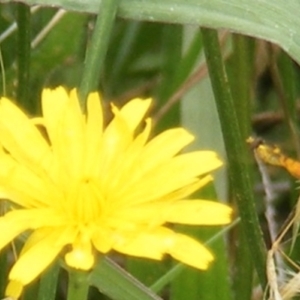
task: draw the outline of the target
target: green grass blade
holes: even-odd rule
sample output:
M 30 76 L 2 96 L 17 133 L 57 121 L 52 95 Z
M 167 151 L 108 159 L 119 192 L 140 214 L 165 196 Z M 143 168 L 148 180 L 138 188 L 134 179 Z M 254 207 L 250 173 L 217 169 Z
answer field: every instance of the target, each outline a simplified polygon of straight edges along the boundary
M 56 262 L 48 268 L 42 276 L 40 280 L 39 287 L 39 291 L 36 300 L 55 300 L 57 288 L 58 278 L 59 274 L 60 266 L 58 262 Z
M 218 28 L 227 28 L 236 32 L 268 40 L 278 44 L 297 61 L 300 62 L 300 19 L 295 12 L 300 12 L 300 2 L 296 0 L 280 1 L 258 0 L 247 1 L 233 0 L 224 1 L 220 0 L 200 1 L 196 0 L 150 0 L 146 1 L 134 0 L 122 0 L 118 12 L 118 17 L 128 18 L 138 20 L 147 20 L 149 21 L 188 24 L 197 24 L 205 27 Z M 56 6 L 60 6 L 66 9 L 75 10 L 83 12 L 87 12 L 98 13 L 99 4 L 99 0 L 71 0 L 67 1 L 61 0 L 27 0 L 26 3 Z M 2 0 L 2 2 L 11 2 L 11 0 Z
M 266 252 L 266 248 L 262 236 L 254 203 L 253 190 L 251 185 L 250 176 L 247 170 L 247 149 L 244 138 L 241 133 L 233 100 L 222 60 L 217 33 L 213 30 L 209 29 L 202 29 L 204 48 L 213 89 L 216 101 L 223 134 L 224 138 L 228 161 L 229 171 L 229 175 L 233 192 L 239 211 L 241 218 L 241 224 L 253 257 L 255 266 L 262 286 L 265 286 L 267 281 L 265 272 Z
M 84 102 L 89 92 L 93 91 L 97 89 L 99 83 L 102 70 L 103 70 L 105 57 L 107 52 L 111 32 L 115 18 L 116 11 L 118 6 L 119 0 L 102 0 L 99 9 L 99 14 L 97 18 L 90 46 L 87 51 L 82 78 L 81 84 L 79 89 L 80 93 L 80 97 L 82 102 L 82 107 L 85 108 Z
M 161 298 L 153 293 L 153 292 L 124 270 L 122 269 L 112 261 L 106 258 L 104 258 L 97 264 L 91 273 L 88 280 L 90 284 L 96 287 L 99 291 L 108 296 L 113 300 L 122 300 L 126 299 L 135 300 L 161 300 Z

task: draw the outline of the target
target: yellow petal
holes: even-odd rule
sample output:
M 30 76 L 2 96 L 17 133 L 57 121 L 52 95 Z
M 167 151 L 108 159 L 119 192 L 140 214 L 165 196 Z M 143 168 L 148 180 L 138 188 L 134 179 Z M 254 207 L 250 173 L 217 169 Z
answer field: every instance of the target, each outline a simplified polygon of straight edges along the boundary
M 73 267 L 73 268 L 83 270 L 87 270 L 91 269 L 95 262 L 95 260 L 94 256 L 92 252 L 92 246 L 90 242 L 91 241 L 77 241 L 72 245 L 73 249 L 65 255 L 65 260 L 68 266 Z
M 213 260 L 212 254 L 200 243 L 194 239 L 182 234 L 176 234 L 170 243 L 169 247 L 168 252 L 172 257 L 181 262 L 188 265 L 198 269 L 207 269 L 209 265 Z
M 21 296 L 24 286 L 23 284 L 17 281 L 11 280 L 13 281 L 10 281 L 6 288 L 5 293 L 5 295 L 9 297 L 2 300 L 13 300 L 17 299 Z
M 131 235 L 127 234 L 122 235 L 120 232 L 119 238 L 114 245 L 114 249 L 119 252 L 129 255 L 140 257 L 144 257 L 159 260 L 161 260 L 168 249 L 170 241 L 173 239 L 174 233 L 172 230 L 162 227 L 161 227 L 149 232 L 145 232 L 141 231 Z
M 51 167 L 48 171 L 49 176 L 59 187 L 59 185 L 63 186 L 66 181 L 66 170 L 64 170 L 65 164 L 64 157 L 60 157 L 61 147 L 60 143 L 61 137 L 61 133 L 62 121 L 69 102 L 69 96 L 66 90 L 62 87 L 59 87 L 53 90 L 49 89 L 44 89 L 42 93 L 42 102 L 43 122 L 49 138 L 51 145 L 52 151 L 54 155 L 54 159 L 53 163 Z M 70 174 L 67 174 L 67 178 L 69 179 Z
M 182 188 L 170 193 L 164 197 L 163 196 L 163 200 L 167 201 L 183 199 L 192 194 L 207 184 L 213 180 L 213 178 L 211 175 L 207 175 L 203 177 L 196 181 L 191 184 L 187 185 Z
M 174 157 L 171 162 L 165 165 L 169 173 L 177 172 L 172 177 L 176 178 L 178 176 L 179 179 L 175 180 L 181 180 L 180 178 L 186 178 L 202 176 L 220 167 L 222 164 L 221 160 L 217 156 L 215 152 L 209 151 L 194 151 L 196 152 L 191 152 Z
M 29 226 L 29 224 L 19 223 L 17 219 L 8 219 L 4 217 L 0 217 L 0 228 L 1 232 L 0 239 L 0 250 L 4 247 L 10 242 L 17 236 L 26 230 Z
M 1 98 L 0 111 L 0 125 L 1 143 L 10 154 L 19 162 L 25 165 L 38 173 L 44 173 L 46 168 L 48 167 L 52 160 L 50 148 L 43 136 L 24 113 L 14 104 L 9 100 L 5 98 Z
M 128 124 L 117 109 L 115 107 L 114 112 L 115 116 L 107 127 L 104 132 L 102 141 L 100 157 L 99 166 L 102 166 L 98 170 L 97 177 L 101 179 L 107 177 L 107 173 L 111 171 L 111 164 L 113 164 L 116 158 L 117 160 L 131 143 L 133 140 L 134 132 L 129 128 Z
M 87 109 L 86 134 L 86 139 L 85 146 L 86 144 L 85 161 L 85 167 L 84 176 L 88 177 L 95 173 L 95 169 L 101 168 L 97 162 L 97 157 L 99 160 L 99 156 L 102 138 L 103 124 L 103 114 L 101 105 L 98 93 L 93 93 L 88 96 L 87 105 Z
M 189 133 L 183 128 L 173 128 L 175 129 L 170 129 L 163 132 L 157 136 L 152 139 L 145 147 L 143 151 L 143 162 L 142 168 L 145 173 L 149 168 L 152 168 L 164 162 L 169 159 L 175 155 L 194 140 L 194 136 Z
M 21 209 L 10 211 L 0 218 L 0 228 L 1 232 L 0 239 L 0 249 L 4 247 L 8 243 L 15 237 L 28 229 L 34 229 L 43 226 L 58 226 L 64 224 L 65 220 L 51 209 L 39 208 L 41 209 Z
M 61 124 L 61 120 L 67 105 L 69 96 L 65 89 L 62 87 L 51 90 L 52 89 L 44 89 L 42 93 L 42 109 L 44 120 L 48 135 L 52 144 L 55 146 L 57 145 L 58 133 L 58 129 Z
M 146 224 L 149 228 L 155 226 L 166 223 L 166 212 L 169 208 L 170 202 L 155 201 L 157 202 L 143 204 L 130 207 L 125 207 L 122 209 L 117 210 L 113 213 L 111 219 L 110 217 L 109 224 L 113 227 L 118 227 L 122 228 L 127 221 L 128 224 L 132 223 L 137 227 L 142 224 Z
M 68 181 L 70 177 L 78 177 L 82 167 L 84 150 L 84 134 L 83 129 L 84 123 L 84 119 L 75 90 L 71 91 L 70 96 L 63 87 L 52 90 L 44 89 L 42 96 L 42 102 L 44 121 L 51 143 L 52 148 L 56 158 L 58 161 L 58 165 L 61 169 L 59 172 L 61 176 L 58 181 Z
M 49 224 L 49 227 L 44 227 L 34 230 L 31 234 L 27 239 L 22 249 L 21 254 L 22 255 L 29 250 L 37 245 L 39 242 L 43 242 L 44 238 L 53 234 L 53 232 L 58 232 L 57 237 L 54 243 L 56 247 L 62 247 L 66 244 L 72 244 L 76 237 L 79 231 L 74 228 L 70 227 L 59 226 L 51 227 Z
M 102 150 L 103 164 L 101 172 L 105 172 L 110 169 L 109 166 L 111 162 L 114 158 L 118 158 L 127 148 L 133 140 L 136 128 L 139 124 L 143 118 L 151 103 L 150 99 L 147 100 L 135 99 L 129 102 L 123 106 L 120 110 L 112 104 L 112 110 L 114 114 L 114 118 L 107 127 L 104 133 L 103 140 Z
M 84 250 L 76 248 L 77 249 L 74 249 L 70 252 L 65 255 L 65 260 L 67 265 L 73 268 L 83 270 L 90 270 L 94 264 L 95 262 L 94 255 L 90 252 L 88 252 Z
M 126 185 L 118 189 L 119 196 L 123 191 L 126 193 L 126 188 L 128 189 L 131 185 L 136 186 L 138 180 L 143 177 L 144 174 L 152 170 L 166 162 L 167 162 L 185 146 L 191 142 L 195 138 L 185 130 L 181 128 L 177 128 L 175 129 L 167 130 L 156 137 L 147 143 L 140 153 L 139 157 L 136 157 L 134 161 L 132 160 L 131 168 L 123 171 L 122 173 L 118 171 L 117 174 L 122 174 L 123 176 L 122 180 L 126 179 Z M 122 160 L 126 162 L 134 157 L 128 155 L 130 157 Z M 116 171 L 113 172 L 116 174 Z
M 122 202 L 132 205 L 137 203 L 146 202 L 157 199 L 193 183 L 197 181 L 197 176 L 204 175 L 220 166 L 223 163 L 219 160 L 214 152 L 206 151 L 199 151 L 177 156 L 166 163 L 159 166 L 153 169 L 139 178 L 140 179 L 133 182 L 127 182 L 123 194 L 119 197 Z
M 144 117 L 147 111 L 148 111 L 151 104 L 151 99 L 144 99 L 136 98 L 131 100 L 122 107 L 120 111 L 122 116 L 126 121 L 131 131 L 134 131 L 140 123 Z
M 74 178 L 80 178 L 83 169 L 84 147 L 84 126 L 83 117 L 77 96 L 76 91 L 72 90 L 69 97 L 67 106 L 65 111 L 62 117 L 60 126 L 58 130 L 58 134 L 59 138 L 57 147 L 59 148 L 59 156 L 62 167 L 63 165 L 63 169 L 67 174 L 67 176 L 70 175 Z
M 113 231 L 108 228 L 107 228 L 101 224 L 99 226 L 95 231 L 92 237 L 92 242 L 95 247 L 98 251 L 102 253 L 106 253 L 110 251 L 112 249 L 113 241 Z
M 64 244 L 60 244 L 57 242 L 62 234 L 61 230 L 52 230 L 51 234 L 44 236 L 44 239 L 32 246 L 19 257 L 17 261 L 12 268 L 9 274 L 9 279 L 15 281 L 19 282 L 25 285 L 32 281 L 44 271 L 52 262 L 63 248 Z
M 224 204 L 216 202 L 204 200 L 182 200 L 177 202 L 170 204 L 169 210 L 166 217 L 166 221 L 168 222 L 184 224 L 195 225 L 217 225 L 228 224 L 231 220 L 232 213 L 232 209 L 228 206 Z
M 103 187 L 108 195 L 113 198 L 115 193 L 121 193 L 123 186 L 122 182 L 127 182 L 130 180 L 134 180 L 135 175 L 134 170 L 139 163 L 139 159 L 144 146 L 146 142 L 149 137 L 151 130 L 151 119 L 146 120 L 146 125 L 144 129 L 132 142 L 124 152 L 119 153 L 111 163 L 110 168 L 103 179 Z
M 2 248 L 15 238 L 17 236 L 23 232 L 29 229 L 34 229 L 43 225 L 54 226 L 61 224 L 63 220 L 56 215 L 53 211 L 46 209 L 33 209 L 32 210 L 26 209 L 20 209 L 8 212 L 4 216 L 0 218 L 0 233 L 1 231 L 0 240 L 0 249 Z
M 172 203 L 177 200 L 183 199 L 190 195 L 213 180 L 212 176 L 208 175 L 206 176 L 187 185 L 182 188 L 158 198 L 156 200 L 152 201 L 145 201 L 145 199 L 139 199 L 130 205 L 128 205 L 128 202 L 124 201 L 123 202 L 123 198 L 119 199 L 116 195 L 115 197 L 119 200 L 114 203 L 111 204 L 112 206 L 115 205 L 115 209 L 114 212 L 118 212 L 119 210 L 122 214 L 124 208 L 125 210 L 133 208 L 137 206 L 144 206 L 144 204 L 148 205 L 148 203 L 155 203 L 153 204 L 160 203 L 168 203 L 168 204 Z M 122 189 L 118 189 L 117 192 L 115 188 L 115 193 L 117 194 L 118 192 L 122 193 Z
M 0 184 L 6 192 L 8 196 L 13 202 L 22 206 L 23 207 L 37 207 L 37 206 L 53 202 L 53 199 L 61 197 L 57 192 L 56 188 L 46 175 L 42 176 L 33 172 L 30 169 L 23 165 L 18 163 L 8 155 L 4 156 L 0 157 Z

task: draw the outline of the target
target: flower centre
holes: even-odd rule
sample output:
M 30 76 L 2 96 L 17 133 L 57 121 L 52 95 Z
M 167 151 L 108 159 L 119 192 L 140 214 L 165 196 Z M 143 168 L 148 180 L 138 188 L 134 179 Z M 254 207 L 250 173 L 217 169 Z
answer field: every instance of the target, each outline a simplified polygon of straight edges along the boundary
M 69 208 L 71 212 L 71 216 L 73 220 L 76 224 L 80 223 L 84 225 L 92 223 L 100 219 L 103 212 L 103 198 L 97 185 L 90 179 L 85 179 L 80 182 L 74 187 L 73 191 L 69 197 Z

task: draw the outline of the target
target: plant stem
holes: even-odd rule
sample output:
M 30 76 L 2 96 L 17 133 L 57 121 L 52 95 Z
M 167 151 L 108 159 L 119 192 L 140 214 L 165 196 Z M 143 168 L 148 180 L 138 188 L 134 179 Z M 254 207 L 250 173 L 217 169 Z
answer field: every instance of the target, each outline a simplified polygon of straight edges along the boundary
M 86 300 L 88 297 L 89 285 L 87 280 L 88 274 L 87 272 L 75 270 L 73 269 L 69 270 L 69 274 L 68 293 L 67 300 Z
M 104 65 L 104 61 L 107 51 L 109 43 L 109 39 L 110 35 L 113 25 L 118 6 L 119 0 L 101 0 L 100 7 L 90 45 L 87 51 L 85 60 L 84 65 L 83 75 L 79 90 L 82 108 L 85 110 L 85 103 L 88 93 L 97 89 L 103 69 Z
M 247 147 L 239 126 L 238 119 L 222 59 L 218 36 L 215 30 L 202 28 L 202 32 L 205 54 L 213 90 L 219 115 L 221 125 L 227 154 L 229 170 L 229 176 L 233 193 L 239 212 L 241 219 L 241 226 L 254 260 L 253 262 L 255 266 L 258 276 L 263 287 L 265 287 L 267 281 L 265 271 L 266 255 L 267 251 L 262 236 L 256 211 L 250 177 L 247 164 Z
M 30 25 L 31 21 L 31 17 L 30 8 L 27 4 L 19 3 L 17 5 L 17 15 L 18 37 L 17 55 L 18 71 L 18 79 L 17 98 L 19 103 L 26 109 L 32 113 L 33 108 L 29 100 L 29 77 L 30 63 L 31 41 L 31 27 Z

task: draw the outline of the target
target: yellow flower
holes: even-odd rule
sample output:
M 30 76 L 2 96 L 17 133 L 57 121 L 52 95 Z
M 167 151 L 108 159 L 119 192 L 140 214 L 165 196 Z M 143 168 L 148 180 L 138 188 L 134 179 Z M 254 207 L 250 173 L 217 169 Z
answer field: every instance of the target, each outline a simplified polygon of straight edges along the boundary
M 53 90 L 45 89 L 42 94 L 42 118 L 31 119 L 22 112 L 13 102 L 3 97 L 0 102 L 0 140 L 2 147 L 0 154 L 0 194 L 12 202 L 11 209 L 0 218 L 0 250 L 20 234 L 28 230 L 30 233 L 19 257 L 9 273 L 10 282 L 6 292 L 9 296 L 18 297 L 22 291 L 23 286 L 35 279 L 57 256 L 63 249 L 68 252 L 64 256 L 66 264 L 77 269 L 88 270 L 94 266 L 95 250 L 104 253 L 114 250 L 124 254 L 160 260 L 167 254 L 184 263 L 199 269 L 206 269 L 213 258 L 212 254 L 199 242 L 187 236 L 175 232 L 164 225 L 169 222 L 174 223 L 200 225 L 229 224 L 231 217 L 231 209 L 224 204 L 197 199 L 192 200 L 186 199 L 189 195 L 213 179 L 208 173 L 221 166 L 221 162 L 213 151 L 197 151 L 185 154 L 178 154 L 194 137 L 182 128 L 169 129 L 151 140 L 149 137 L 151 129 L 151 118 L 141 124 L 152 100 L 133 99 L 120 109 L 112 105 L 113 119 L 104 129 L 103 124 L 103 113 L 98 93 L 89 94 L 87 105 L 87 115 L 82 114 L 75 89 L 68 94 L 62 87 Z

